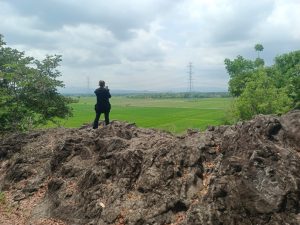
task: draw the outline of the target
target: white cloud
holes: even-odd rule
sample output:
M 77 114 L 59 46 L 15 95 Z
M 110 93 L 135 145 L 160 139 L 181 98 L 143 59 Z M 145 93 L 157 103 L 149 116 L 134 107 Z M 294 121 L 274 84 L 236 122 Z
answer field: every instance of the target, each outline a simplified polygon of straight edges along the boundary
M 127 1 L 123 0 L 103 1 L 90 0 L 82 1 L 68 0 L 64 1 L 54 0 L 45 1 L 27 0 L 1 0 L 0 5 L 0 31 L 4 36 L 8 45 L 25 51 L 29 55 L 40 58 L 47 54 L 63 54 L 63 60 L 61 69 L 63 73 L 63 79 L 67 86 L 86 86 L 88 75 L 91 85 L 101 79 L 106 79 L 112 88 L 118 89 L 160 90 L 183 89 L 188 86 L 187 77 L 187 64 L 193 61 L 194 69 L 194 86 L 204 90 L 217 88 L 225 90 L 227 86 L 228 76 L 225 71 L 223 62 L 225 58 L 233 58 L 240 54 L 252 58 L 256 56 L 253 47 L 256 43 L 262 43 L 265 49 L 262 55 L 270 64 L 276 55 L 290 51 L 300 49 L 300 2 L 296 0 L 263 0 L 259 1 L 247 0 L 139 0 Z

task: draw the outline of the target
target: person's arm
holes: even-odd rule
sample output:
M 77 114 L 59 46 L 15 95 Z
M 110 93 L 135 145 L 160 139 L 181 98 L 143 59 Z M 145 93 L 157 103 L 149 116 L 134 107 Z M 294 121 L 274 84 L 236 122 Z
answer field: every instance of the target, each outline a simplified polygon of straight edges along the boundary
M 107 85 L 106 87 L 105 87 L 105 88 L 107 91 L 107 97 L 110 98 L 111 98 L 111 96 L 110 92 Z

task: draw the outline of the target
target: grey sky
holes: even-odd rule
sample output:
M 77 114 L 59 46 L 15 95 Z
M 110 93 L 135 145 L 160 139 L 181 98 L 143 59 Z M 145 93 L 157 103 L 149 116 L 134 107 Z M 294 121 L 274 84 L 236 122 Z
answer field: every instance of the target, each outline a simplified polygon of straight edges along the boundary
M 276 55 L 300 49 L 300 0 L 129 0 L 113 0 L 109 1 L 89 0 L 46 0 L 0 0 L 0 32 L 9 46 L 25 51 L 29 55 L 41 59 L 47 54 L 60 54 L 64 57 L 60 69 L 64 75 L 60 78 L 65 82 L 67 88 L 74 87 L 87 87 L 87 77 L 89 77 L 91 89 L 95 88 L 99 79 L 106 80 L 111 89 L 148 90 L 187 90 L 188 86 L 187 64 L 193 62 L 193 89 L 201 91 L 227 90 L 228 76 L 224 68 L 224 58 L 232 58 L 241 55 L 252 59 L 257 57 L 253 46 L 257 43 L 262 43 L 265 49 L 261 55 L 269 65 Z

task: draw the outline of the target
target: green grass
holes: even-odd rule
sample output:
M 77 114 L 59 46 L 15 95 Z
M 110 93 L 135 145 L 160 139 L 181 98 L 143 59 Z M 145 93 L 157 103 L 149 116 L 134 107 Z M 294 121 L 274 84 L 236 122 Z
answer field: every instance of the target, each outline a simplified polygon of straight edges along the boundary
M 0 191 L 0 204 L 5 204 L 6 202 L 6 198 L 4 193 Z
M 225 110 L 229 107 L 231 100 L 230 98 L 214 98 L 192 99 L 136 99 L 124 97 L 113 97 L 111 100 L 112 109 L 110 115 L 110 120 L 118 120 L 130 122 L 130 123 L 135 122 L 139 127 L 156 128 L 170 131 L 176 133 L 181 133 L 190 128 L 204 129 L 209 125 L 219 125 L 223 123 L 225 114 Z M 68 120 L 62 121 L 62 125 L 66 127 L 79 127 L 85 123 L 91 123 L 94 119 L 95 114 L 94 110 L 94 106 L 96 99 L 95 97 L 81 97 L 78 103 L 74 103 L 72 106 L 74 110 L 73 112 L 74 116 Z M 104 119 L 102 115 L 100 119 Z

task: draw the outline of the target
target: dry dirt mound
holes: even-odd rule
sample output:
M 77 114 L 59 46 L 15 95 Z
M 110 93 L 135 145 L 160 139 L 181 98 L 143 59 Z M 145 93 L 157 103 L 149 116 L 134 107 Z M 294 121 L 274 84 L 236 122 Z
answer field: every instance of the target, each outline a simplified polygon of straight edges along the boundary
M 267 116 L 257 116 L 255 119 L 232 126 L 211 127 L 205 132 L 188 131 L 186 135 L 178 136 L 154 130 L 137 128 L 132 124 L 114 122 L 108 126 L 93 130 L 89 128 L 73 129 L 56 129 L 19 135 L 10 135 L 0 141 L 0 188 L 6 199 L 0 198 L 0 224 L 68 224 L 72 225 L 81 224 L 130 224 L 134 225 L 151 224 L 182 224 L 211 224 L 215 225 L 236 224 L 300 224 L 300 111 L 294 111 L 281 117 Z

